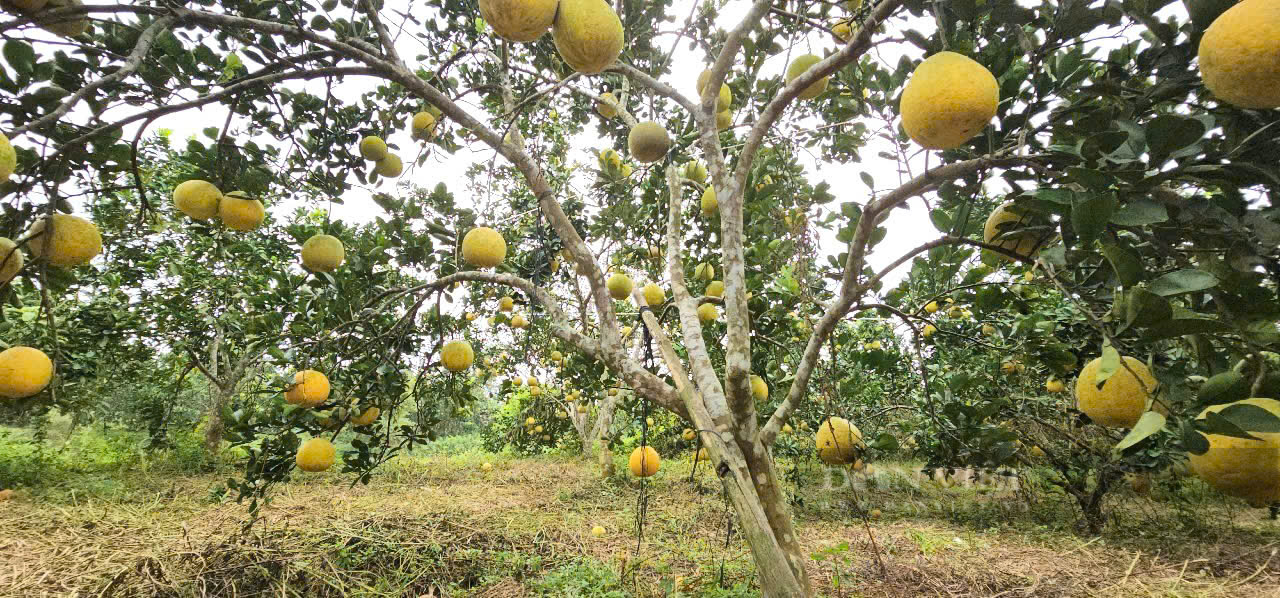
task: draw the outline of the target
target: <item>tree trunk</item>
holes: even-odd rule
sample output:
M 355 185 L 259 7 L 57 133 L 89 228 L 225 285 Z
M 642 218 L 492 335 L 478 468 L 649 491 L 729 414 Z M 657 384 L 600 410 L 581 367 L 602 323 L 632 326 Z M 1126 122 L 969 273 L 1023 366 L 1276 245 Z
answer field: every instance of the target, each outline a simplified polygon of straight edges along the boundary
M 215 459 L 220 452 L 225 426 L 223 411 L 231 397 L 231 393 L 223 391 L 216 386 L 211 389 L 211 401 L 209 414 L 206 422 L 205 437 L 205 449 L 209 459 Z

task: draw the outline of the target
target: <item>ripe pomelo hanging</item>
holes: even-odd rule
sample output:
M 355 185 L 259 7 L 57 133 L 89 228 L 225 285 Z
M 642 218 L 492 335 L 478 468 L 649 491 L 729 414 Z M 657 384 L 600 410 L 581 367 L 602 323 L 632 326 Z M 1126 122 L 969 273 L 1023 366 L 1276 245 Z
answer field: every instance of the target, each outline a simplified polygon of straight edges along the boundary
M 961 145 L 981 131 L 996 113 L 999 96 L 998 82 L 988 69 L 969 57 L 943 50 L 922 62 L 911 75 L 902 93 L 900 107 L 903 126 L 909 136 L 926 149 L 949 149 Z
M 328 378 L 321 372 L 309 369 L 296 372 L 293 385 L 286 391 L 285 398 L 288 403 L 300 405 L 304 407 L 314 407 L 324 402 L 329 397 L 331 389 Z
M 25 258 L 22 252 L 18 250 L 15 242 L 8 238 L 0 237 L 0 285 L 7 283 L 15 277 L 21 270 L 25 263 Z
M 329 440 L 317 437 L 307 440 L 299 447 L 296 457 L 296 463 L 299 469 L 308 472 L 319 472 L 327 470 L 333 465 L 336 455 L 336 449 Z
M 552 28 L 554 43 L 562 59 L 573 69 L 584 74 L 599 73 L 614 63 L 621 52 L 624 42 L 624 33 L 621 21 L 610 5 L 604 0 L 560 0 L 558 13 Z
M 1145 364 L 1136 358 L 1124 356 L 1122 365 L 1107 379 L 1100 390 L 1095 383 L 1102 364 L 1102 357 L 1096 358 L 1083 367 L 1076 382 L 1077 408 L 1088 416 L 1093 422 L 1105 427 L 1132 428 L 1146 410 L 1148 398 L 1156 389 L 1157 383 Z
M 90 221 L 74 215 L 58 213 L 38 220 L 30 227 L 26 234 L 30 239 L 27 244 L 33 256 L 46 258 L 51 265 L 67 267 L 85 264 L 102 251 L 102 239 L 98 227 Z
M 224 225 L 231 229 L 244 232 L 251 231 L 259 227 L 265 219 L 265 209 L 263 203 L 259 200 L 249 198 L 247 194 L 242 191 L 234 191 L 224 195 L 219 202 L 219 215 Z
M 671 139 L 664 127 L 652 120 L 638 123 L 632 127 L 628 135 L 628 148 L 633 158 L 640 163 L 650 163 L 662 159 L 667 153 L 671 145 Z
M 319 234 L 311 237 L 304 243 L 301 252 L 302 264 L 309 270 L 317 272 L 330 272 L 337 269 L 345 261 L 345 251 L 343 243 L 337 238 L 331 235 Z
M 753 398 L 758 401 L 762 401 L 768 398 L 769 388 L 764 379 L 760 376 L 754 374 L 750 376 L 750 385 Z
M 474 360 L 474 352 L 469 342 L 462 340 L 454 340 L 446 343 L 441 350 L 441 360 L 444 367 L 452 372 L 460 372 L 470 367 Z
M 821 423 L 815 437 L 815 442 L 819 458 L 825 463 L 834 465 L 854 463 L 864 446 L 861 434 L 857 427 L 847 420 L 839 417 L 832 417 Z
M 35 348 L 24 346 L 15 346 L 0 352 L 0 397 L 15 399 L 24 398 L 37 394 L 47 387 L 53 377 L 53 363 L 46 354 Z
M 174 188 L 173 195 L 174 206 L 189 217 L 196 220 L 207 220 L 217 215 L 218 211 L 218 205 L 222 195 L 221 191 L 214 185 L 208 181 L 193 179 L 181 183 Z
M 499 36 L 514 42 L 531 42 L 542 36 L 551 27 L 557 11 L 559 0 L 479 0 L 479 8 L 482 16 Z
M 1206 30 L 1200 41 L 1198 53 L 1199 66 L 1205 86 L 1219 99 L 1242 108 L 1265 109 L 1280 107 L 1280 3 L 1275 0 L 1243 0 L 1219 15 Z
M 606 283 L 607 288 L 611 297 L 617 300 L 625 300 L 631 293 L 634 287 L 633 280 L 624 273 L 618 272 L 610 276 Z
M 652 446 L 645 446 L 636 448 L 631 454 L 629 458 L 629 467 L 634 476 L 641 477 L 649 477 L 655 474 L 659 470 L 660 464 L 660 459 L 656 450 Z
M 643 295 L 647 306 L 652 308 L 661 305 L 665 300 L 665 293 L 661 287 L 654 283 L 648 283 L 643 288 Z
M 464 237 L 462 244 L 462 254 L 465 261 L 479 268 L 491 268 L 496 266 L 504 260 L 506 252 L 506 244 L 501 234 L 492 228 L 484 227 L 477 227 L 468 232 Z
M 794 58 L 788 67 L 785 79 L 788 84 L 822 60 L 819 56 L 811 54 L 805 54 Z M 797 98 L 803 100 L 813 99 L 825 91 L 829 81 L 829 76 L 821 78 L 807 87 L 798 94 Z

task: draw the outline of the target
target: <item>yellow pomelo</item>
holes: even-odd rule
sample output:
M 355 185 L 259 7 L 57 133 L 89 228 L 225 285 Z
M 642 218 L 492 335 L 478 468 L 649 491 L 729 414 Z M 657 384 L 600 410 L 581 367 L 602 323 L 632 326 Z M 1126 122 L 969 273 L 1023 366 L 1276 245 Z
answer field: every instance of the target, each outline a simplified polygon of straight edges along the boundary
M 723 131 L 731 126 L 733 115 L 728 109 L 717 113 L 716 116 L 716 126 L 718 131 Z
M 0 133 L 0 183 L 8 181 L 16 170 L 17 166 L 17 161 L 16 152 L 9 139 L 4 134 Z
M 750 383 L 752 395 L 753 398 L 758 401 L 762 401 L 768 398 L 769 388 L 766 382 L 761 376 L 755 375 L 750 375 Z
M 8 238 L 0 237 L 0 285 L 7 283 L 15 277 L 24 265 L 25 261 L 23 253 L 17 249 L 15 242 Z
M 611 92 L 605 92 L 600 96 L 613 102 L 612 104 L 603 100 L 598 102 L 597 101 L 596 110 L 603 118 L 615 118 L 619 114 L 613 104 L 619 103 L 617 99 Z
M 706 303 L 698 307 L 697 313 L 701 321 L 706 322 L 712 321 L 717 319 L 719 315 L 719 312 L 717 308 L 714 304 Z
M 864 446 L 861 434 L 857 427 L 847 420 L 839 417 L 831 417 L 820 425 L 815 437 L 815 442 L 819 458 L 822 462 L 833 465 L 851 464 L 858 460 L 858 456 Z
M 1107 427 L 1131 428 L 1146 410 L 1149 394 L 1155 391 L 1157 383 L 1145 364 L 1136 358 L 1125 356 L 1121 358 L 1128 369 L 1123 365 L 1098 388 L 1095 381 L 1102 364 L 1102 357 L 1091 360 L 1081 371 L 1076 384 L 1077 408 L 1088 416 L 1096 424 Z
M 1009 235 L 1007 229 L 1005 239 L 998 241 L 993 241 L 1001 232 L 1001 225 L 1008 223 L 1018 223 L 1022 222 L 1022 217 L 1010 209 L 1011 203 L 1006 203 L 992 211 L 985 223 L 983 233 L 984 243 L 995 244 L 1024 257 L 1029 257 L 1040 247 L 1040 240 L 1034 235 L 1026 233 Z M 1011 260 L 1008 256 L 1001 256 Z
M 74 266 L 87 263 L 102 251 L 102 240 L 98 227 L 87 219 L 67 214 L 55 214 L 50 217 L 43 218 L 35 222 L 26 233 L 29 238 L 28 247 L 35 258 L 45 257 L 51 265 L 64 267 Z M 52 217 L 52 226 L 48 225 Z
M 922 330 L 922 336 L 927 339 L 928 338 L 935 334 L 937 330 L 935 326 L 931 324 L 926 324 Z
M 385 157 L 377 161 L 375 164 L 374 172 L 384 177 L 389 178 L 399 177 L 403 171 L 403 163 L 401 158 L 397 154 L 388 153 Z
M 550 360 L 554 363 L 560 363 L 563 359 L 563 355 L 561 351 L 555 350 L 550 355 Z
M 479 0 L 479 8 L 483 17 L 499 36 L 514 42 L 531 42 L 543 35 L 551 26 L 556 14 L 558 0 Z
M 529 322 L 524 316 L 520 315 L 516 315 L 511 319 L 510 324 L 511 327 L 519 329 L 522 329 L 528 326 Z
M 984 66 L 967 57 L 953 52 L 942 51 L 924 60 L 911 75 L 901 95 L 900 111 L 904 128 L 911 139 L 927 149 L 949 149 L 959 146 L 981 131 L 996 113 L 999 91 L 996 79 Z
M 66 37 L 74 37 L 87 32 L 90 26 L 90 21 L 84 14 L 58 22 L 40 25 L 47 30 Z M 83 2 L 79 0 L 48 0 L 45 6 L 45 11 L 63 8 L 83 6 Z
M 1203 455 L 1188 454 L 1190 470 L 1208 483 L 1224 493 L 1242 498 L 1255 506 L 1263 506 L 1280 500 L 1280 433 L 1248 432 L 1259 440 L 1213 434 L 1206 435 L 1211 448 Z M 1245 404 L 1262 408 L 1280 417 L 1280 401 L 1266 398 L 1252 398 L 1234 403 L 1209 406 L 1198 416 L 1202 420 L 1208 413 L 1221 411 L 1230 405 Z
M 624 43 L 624 34 L 621 21 L 610 5 L 604 0 L 559 0 L 559 11 L 552 29 L 554 42 L 561 57 L 574 70 L 586 74 L 599 73 L 614 63 L 621 51 Z
M 484 227 L 477 227 L 468 232 L 465 236 L 462 243 L 462 252 L 464 260 L 479 268 L 491 268 L 496 266 L 504 260 L 506 252 L 506 244 L 501 234 L 492 228 Z
M 374 422 L 380 414 L 380 409 L 377 407 L 370 407 L 366 409 L 359 415 L 351 419 L 351 424 L 358 426 L 367 426 Z
M 667 130 L 654 121 L 645 121 L 637 124 L 631 128 L 628 137 L 628 146 L 631 154 L 639 163 L 650 163 L 662 159 L 670 148 L 671 140 Z
M 648 477 L 654 475 L 659 470 L 660 464 L 660 459 L 656 450 L 650 446 L 643 446 L 635 449 L 631 454 L 629 458 L 629 467 L 633 475 L 640 477 Z
M 285 396 L 286 402 L 307 407 L 314 407 L 324 402 L 329 397 L 331 388 L 328 378 L 321 372 L 309 369 L 296 372 L 293 385 L 286 391 Z
M 307 269 L 318 272 L 330 272 L 338 268 L 345 261 L 345 251 L 343 243 L 336 237 L 325 234 L 319 234 L 311 237 L 304 243 L 301 253 L 302 263 Z
M 704 217 L 710 217 L 718 212 L 718 200 L 716 192 L 713 186 L 708 185 L 702 194 L 700 202 L 701 212 Z
M 1226 102 L 1242 108 L 1263 109 L 1280 107 L 1280 3 L 1275 0 L 1243 0 L 1218 16 L 1206 30 L 1200 42 L 1198 54 L 1199 65 L 1205 85 L 1216 96 Z
M 692 441 L 696 439 L 696 434 L 694 430 L 686 428 L 682 432 L 682 438 L 687 441 Z
M 221 191 L 214 185 L 207 181 L 195 179 L 183 182 L 175 187 L 173 193 L 173 200 L 176 208 L 192 219 L 201 220 L 207 220 L 217 215 L 219 201 L 222 195 Z
M 39 393 L 50 383 L 53 373 L 53 363 L 46 354 L 37 349 L 25 346 L 15 346 L 0 352 L 0 396 L 12 399 L 25 398 Z
M 724 287 L 723 282 L 717 280 L 709 283 L 706 289 L 706 295 L 713 297 L 723 297 Z
M 715 111 L 720 112 L 728 110 L 732 102 L 732 93 L 727 83 L 722 83 L 716 100 Z M 711 74 L 710 69 L 704 71 L 698 76 L 696 88 L 700 97 L 702 93 Z
M 665 294 L 662 288 L 654 283 L 648 283 L 643 288 L 643 293 L 646 305 L 652 308 L 661 305 L 665 300 Z
M 852 35 L 852 28 L 848 22 L 841 22 L 832 27 L 832 32 L 840 41 L 848 42 Z
M 334 464 L 336 456 L 336 448 L 329 440 L 322 438 L 310 438 L 299 447 L 296 458 L 297 468 L 307 472 L 319 472 L 327 470 Z
M 509 312 L 513 310 L 514 306 L 514 299 L 509 296 L 505 296 L 499 299 L 499 310 L 503 312 Z
M 704 183 L 708 174 L 705 164 L 695 161 L 690 161 L 686 166 L 683 173 L 684 177 L 699 184 Z
M 823 59 L 813 54 L 806 54 L 794 58 L 788 67 L 785 80 L 788 84 Z M 798 99 L 806 100 L 811 99 L 816 97 L 826 90 L 829 81 L 829 77 L 823 77 L 806 88 L 797 95 Z
M 219 217 L 227 228 L 239 231 L 252 231 L 262 224 L 265 219 L 265 210 L 263 204 L 260 200 L 249 198 L 243 191 L 234 191 L 223 195 L 219 203 Z
M 694 462 L 705 462 L 709 460 L 709 454 L 706 448 L 702 447 L 696 452 L 694 456 Z
M 361 156 L 366 160 L 375 162 L 384 159 L 388 154 L 388 148 L 385 142 L 380 137 L 371 135 L 361 139 L 358 149 Z
M 634 287 L 634 284 L 631 278 L 624 274 L 619 272 L 612 275 L 607 281 L 607 287 L 611 297 L 617 300 L 625 300 L 631 293 Z
M 441 360 L 445 368 L 453 372 L 460 372 L 470 367 L 474 360 L 474 352 L 470 344 L 464 340 L 453 340 L 445 344 L 441 351 Z
M 597 525 L 592 528 L 591 533 L 592 536 L 597 538 L 602 537 L 606 534 L 605 528 Z
M 938 312 L 939 306 L 936 301 L 931 301 L 925 305 L 925 311 L 930 314 Z
M 410 122 L 411 137 L 421 140 L 430 140 L 433 136 L 437 121 L 434 115 L 426 111 L 415 113 Z
M 1053 393 L 1057 393 L 1065 391 L 1065 385 L 1059 380 L 1055 379 L 1051 379 L 1046 382 L 1045 387 L 1047 392 Z

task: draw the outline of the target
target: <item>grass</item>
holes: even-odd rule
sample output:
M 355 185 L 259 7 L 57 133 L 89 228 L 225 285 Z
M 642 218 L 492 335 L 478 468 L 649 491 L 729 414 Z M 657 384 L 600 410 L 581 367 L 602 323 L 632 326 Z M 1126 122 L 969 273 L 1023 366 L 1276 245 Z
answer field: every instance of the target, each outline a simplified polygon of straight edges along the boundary
M 557 455 L 521 458 L 483 452 L 473 438 L 455 438 L 381 468 L 369 486 L 352 486 L 350 477 L 335 473 L 299 476 L 276 491 L 261 520 L 245 530 L 245 507 L 216 499 L 217 474 L 182 474 L 168 468 L 89 470 L 63 474 L 54 484 L 26 490 L 0 507 L 0 594 L 19 596 L 407 596 L 504 597 L 756 596 L 750 550 L 736 533 L 725 546 L 728 518 L 715 475 L 701 466 L 691 483 L 689 461 L 671 458 L 645 488 L 647 516 L 639 549 L 635 525 L 641 488 L 629 475 L 602 480 L 592 462 Z M 1280 581 L 1280 527 L 1259 511 L 1239 509 L 1189 482 L 1159 484 L 1150 498 L 1121 493 L 1113 501 L 1114 520 L 1101 537 L 1076 536 L 1071 502 L 1049 491 L 1026 494 L 1009 488 L 973 487 L 944 488 L 917 475 L 913 463 L 881 463 L 873 477 L 855 476 L 851 485 L 813 465 L 800 464 L 796 483 L 788 483 L 810 574 L 821 597 L 986 596 L 1177 597 L 1276 596 Z M 603 539 L 590 536 L 595 524 L 607 529 Z M 882 512 L 865 526 L 859 513 Z

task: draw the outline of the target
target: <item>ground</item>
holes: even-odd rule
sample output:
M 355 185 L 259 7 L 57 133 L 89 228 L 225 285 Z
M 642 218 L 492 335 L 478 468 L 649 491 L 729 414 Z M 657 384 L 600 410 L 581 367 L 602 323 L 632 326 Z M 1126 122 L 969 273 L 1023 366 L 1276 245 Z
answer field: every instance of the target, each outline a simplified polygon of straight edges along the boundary
M 588 460 L 565 456 L 518 458 L 473 452 L 401 459 L 383 468 L 367 486 L 352 486 L 350 474 L 303 475 L 277 489 L 259 521 L 246 529 L 246 508 L 215 491 L 222 476 L 136 471 L 99 474 L 98 482 L 23 491 L 0 508 L 0 594 L 11 596 L 602 596 L 755 596 L 750 552 L 736 534 L 726 543 L 727 512 L 712 472 L 702 465 L 690 481 L 690 463 L 669 459 L 643 491 L 648 500 L 642 541 L 638 545 L 635 524 L 641 485 L 626 476 L 603 481 Z M 822 596 L 873 597 L 961 596 L 1198 597 L 1280 595 L 1280 527 L 1262 512 L 1199 497 L 1200 489 L 1149 498 L 1117 495 L 1112 523 L 1100 538 L 1076 535 L 1068 503 L 1047 492 L 1014 492 L 997 488 L 944 488 L 915 474 L 911 465 L 885 464 L 850 487 L 813 464 L 804 464 L 788 477 L 811 574 Z M 883 515 L 864 523 L 855 505 L 858 499 Z M 607 530 L 601 539 L 589 533 L 596 524 Z

